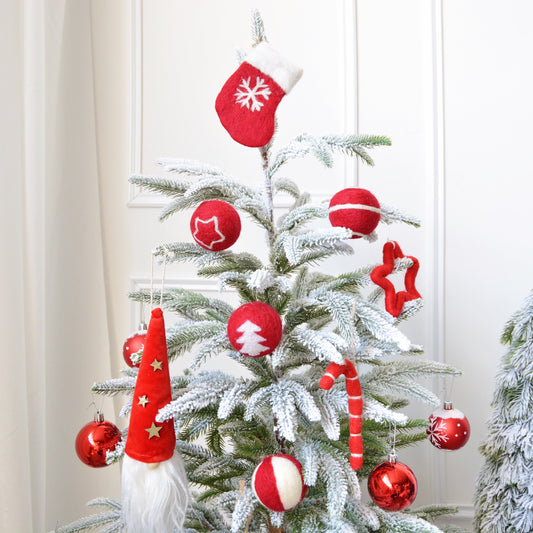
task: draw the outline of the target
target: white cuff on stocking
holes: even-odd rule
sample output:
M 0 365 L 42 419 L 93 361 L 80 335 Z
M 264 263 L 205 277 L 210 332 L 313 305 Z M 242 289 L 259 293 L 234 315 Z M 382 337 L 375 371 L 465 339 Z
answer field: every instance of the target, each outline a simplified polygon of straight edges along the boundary
M 287 95 L 292 88 L 302 76 L 303 70 L 290 62 L 284 58 L 266 42 L 262 41 L 254 47 L 250 54 L 246 57 L 245 61 L 273 79 L 283 90 Z

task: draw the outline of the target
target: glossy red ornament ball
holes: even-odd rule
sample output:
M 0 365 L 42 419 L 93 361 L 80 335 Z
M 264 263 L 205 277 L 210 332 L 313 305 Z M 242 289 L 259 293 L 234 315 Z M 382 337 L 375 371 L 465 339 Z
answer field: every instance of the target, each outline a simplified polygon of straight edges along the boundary
M 332 226 L 348 228 L 353 231 L 352 238 L 359 238 L 372 233 L 379 223 L 381 216 L 381 212 L 380 205 L 377 199 L 370 191 L 360 188 L 348 188 L 340 191 L 332 197 L 329 206 L 329 219 Z
M 128 366 L 133 367 L 140 367 L 140 362 L 135 364 L 132 362 L 131 357 L 132 355 L 137 353 L 143 349 L 147 331 L 145 326 L 142 330 L 141 328 L 125 340 L 123 347 L 123 356 L 124 360 Z
M 121 433 L 118 427 L 112 423 L 104 420 L 103 414 L 97 413 L 94 420 L 85 425 L 79 432 L 76 438 L 75 445 L 76 452 L 80 460 L 87 465 L 95 468 L 107 466 L 106 461 L 106 455 L 108 451 L 114 450 L 116 446 L 121 440 Z
M 240 217 L 236 210 L 228 203 L 220 200 L 211 200 L 202 202 L 194 212 L 191 218 L 190 225 L 190 229 L 193 237 L 197 244 L 206 249 L 213 251 L 219 251 L 227 249 L 235 243 L 240 235 L 241 227 Z
M 227 327 L 227 332 L 230 342 L 235 349 L 242 354 L 251 357 L 261 357 L 272 353 L 279 343 L 282 336 L 282 321 L 277 311 L 267 304 L 262 302 L 257 301 L 245 304 L 236 309 L 230 316 Z
M 415 476 L 411 469 L 405 464 L 396 461 L 394 457 L 389 457 L 389 460 L 380 464 L 373 469 L 368 479 L 368 491 L 370 496 L 376 505 L 385 510 L 392 511 L 400 511 L 405 509 L 411 505 L 415 499 L 417 494 L 417 481 Z
M 253 474 L 252 479 L 252 487 L 256 496 L 263 505 L 272 511 L 281 512 L 290 510 L 297 506 L 304 498 L 308 487 L 304 483 L 301 464 L 293 456 L 282 454 L 275 454 L 267 457 L 258 465 Z
M 447 450 L 456 450 L 464 446 L 469 439 L 470 433 L 470 425 L 468 420 L 464 414 L 459 410 L 454 408 L 450 402 L 445 402 L 444 407 L 433 412 L 429 418 L 429 426 L 426 431 L 432 445 L 440 449 Z

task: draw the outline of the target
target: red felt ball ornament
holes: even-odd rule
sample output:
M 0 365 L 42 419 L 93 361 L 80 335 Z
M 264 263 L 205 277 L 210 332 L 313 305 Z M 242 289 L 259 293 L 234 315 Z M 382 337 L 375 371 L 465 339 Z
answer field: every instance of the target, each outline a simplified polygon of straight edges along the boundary
M 293 456 L 282 454 L 275 454 L 267 457 L 258 465 L 253 474 L 252 479 L 252 487 L 256 496 L 263 505 L 269 509 L 276 512 L 281 512 L 290 510 L 297 506 L 304 498 L 308 487 L 304 483 L 301 464 Z
M 240 235 L 241 227 L 241 223 L 239 215 L 235 209 L 228 203 L 220 200 L 210 200 L 202 202 L 194 212 L 191 218 L 190 225 L 190 229 L 193 237 L 197 244 L 206 249 L 213 251 L 219 251 L 227 249 L 235 243 Z
M 147 331 L 147 327 L 146 324 L 140 324 L 138 331 L 134 332 L 131 336 L 126 339 L 123 346 L 123 356 L 124 360 L 128 366 L 133 367 L 139 367 L 140 361 L 134 364 L 131 359 L 131 356 L 143 350 Z
M 415 499 L 417 494 L 417 480 L 412 470 L 406 465 L 397 461 L 395 456 L 391 455 L 388 460 L 380 464 L 373 469 L 368 479 L 368 491 L 370 496 L 376 505 L 385 510 L 392 511 L 400 511 L 405 509 L 411 505 Z
M 372 233 L 379 223 L 381 216 L 380 204 L 377 199 L 370 191 L 360 188 L 348 188 L 340 191 L 332 197 L 329 206 L 329 218 L 332 226 L 339 227 L 344 227 L 352 230 L 352 238 L 359 238 Z
M 261 357 L 272 353 L 279 343 L 282 336 L 282 322 L 278 313 L 270 305 L 257 301 L 242 305 L 233 312 L 228 322 L 227 331 L 228 337 L 232 345 L 236 350 L 244 355 L 251 357 Z
M 106 461 L 106 455 L 108 451 L 112 451 L 121 440 L 121 433 L 117 426 L 108 421 L 105 421 L 102 413 L 98 412 L 95 416 L 94 421 L 88 423 L 80 430 L 76 438 L 75 445 L 76 452 L 80 460 L 87 465 L 95 468 L 107 466 Z
M 429 418 L 429 426 L 426 431 L 432 445 L 440 449 L 447 450 L 456 450 L 464 446 L 469 439 L 470 433 L 470 425 L 468 420 L 464 414 L 459 410 L 452 407 L 452 402 L 445 402 L 444 407 L 433 412 Z

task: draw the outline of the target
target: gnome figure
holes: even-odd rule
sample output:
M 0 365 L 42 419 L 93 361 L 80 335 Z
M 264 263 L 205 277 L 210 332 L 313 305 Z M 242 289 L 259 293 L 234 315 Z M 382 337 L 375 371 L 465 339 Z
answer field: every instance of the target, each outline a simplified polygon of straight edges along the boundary
M 185 469 L 179 453 L 175 451 L 176 438 L 173 421 L 155 422 L 158 410 L 172 401 L 164 320 L 162 309 L 156 308 L 152 312 L 133 398 L 133 402 L 122 470 L 122 500 L 123 518 L 127 533 L 182 533 L 184 520 L 189 497 Z

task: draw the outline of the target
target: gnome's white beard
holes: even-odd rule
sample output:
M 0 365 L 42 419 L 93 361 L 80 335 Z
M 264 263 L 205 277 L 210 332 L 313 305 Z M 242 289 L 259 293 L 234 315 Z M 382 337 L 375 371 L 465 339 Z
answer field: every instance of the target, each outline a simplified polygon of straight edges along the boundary
M 130 458 L 126 453 L 123 460 L 122 473 L 122 516 L 125 523 L 127 533 L 182 533 L 184 520 L 189 497 L 185 469 L 180 455 L 176 452 L 172 458 L 159 464 L 155 469 L 152 465 Z

